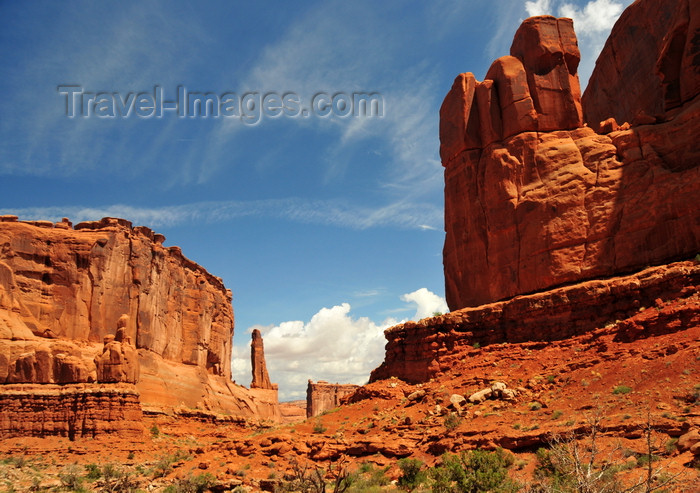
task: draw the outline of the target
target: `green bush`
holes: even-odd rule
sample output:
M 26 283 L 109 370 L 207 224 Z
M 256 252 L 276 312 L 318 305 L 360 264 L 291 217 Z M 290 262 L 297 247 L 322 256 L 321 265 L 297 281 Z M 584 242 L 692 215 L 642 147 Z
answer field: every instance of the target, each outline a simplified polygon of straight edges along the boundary
M 174 458 L 171 456 L 165 456 L 161 458 L 154 464 L 152 472 L 154 478 L 164 477 L 171 472 L 172 468 L 172 463 L 175 462 Z
M 215 484 L 215 477 L 209 473 L 208 473 L 198 475 L 180 479 L 175 483 L 169 486 L 165 490 L 166 493 L 202 493 Z
M 155 438 L 159 436 L 160 435 L 160 431 L 157 425 L 155 424 L 154 423 L 150 429 L 150 432 L 153 438 Z
M 79 492 L 84 491 L 82 484 L 82 480 L 81 476 L 82 468 L 76 464 L 71 464 L 63 469 L 59 474 L 59 479 L 62 485 L 70 491 L 77 491 Z
M 427 476 L 425 472 L 421 470 L 423 465 L 423 462 L 417 459 L 407 458 L 403 458 L 398 461 L 398 465 L 402 472 L 401 476 L 398 480 L 398 486 L 408 491 L 412 491 L 427 480 Z
M 623 385 L 619 385 L 615 387 L 614 386 L 612 393 L 615 394 L 626 394 L 631 392 L 632 388 L 628 386 Z
M 518 484 L 508 477 L 507 471 L 513 464 L 513 457 L 499 448 L 494 452 L 478 450 L 462 452 L 458 455 L 448 454 L 443 455 L 442 464 L 434 468 L 430 471 L 433 493 L 442 493 L 463 492 L 474 493 L 487 491 L 497 493 L 515 492 L 519 488 Z
M 451 431 L 455 429 L 459 426 L 461 422 L 461 418 L 457 414 L 453 413 L 450 413 L 444 417 L 444 425 L 447 431 Z
M 102 473 L 98 465 L 92 463 L 85 466 L 87 473 L 85 477 L 90 481 L 94 481 L 102 477 Z
M 376 468 L 372 463 L 364 462 L 360 466 L 356 474 L 350 491 L 363 493 L 378 490 L 376 491 L 381 491 L 381 487 L 388 485 L 390 482 L 390 478 L 386 475 L 386 471 L 391 467 L 389 466 L 382 468 Z
M 657 461 L 661 459 L 662 458 L 657 455 L 653 454 L 642 454 L 637 457 L 637 466 L 641 467 L 648 466 L 649 462 L 653 462 Z

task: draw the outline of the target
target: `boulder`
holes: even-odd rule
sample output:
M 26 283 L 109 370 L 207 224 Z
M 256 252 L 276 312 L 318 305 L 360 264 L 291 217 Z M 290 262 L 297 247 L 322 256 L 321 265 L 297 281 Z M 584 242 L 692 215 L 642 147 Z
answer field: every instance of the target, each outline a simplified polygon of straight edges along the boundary
M 476 392 L 472 394 L 468 397 L 468 401 L 475 404 L 478 404 L 491 397 L 493 392 L 491 388 L 487 388 Z
M 452 394 L 450 397 L 450 406 L 457 410 L 461 409 L 466 402 L 466 400 L 462 395 L 456 394 Z
M 691 429 L 691 430 L 679 437 L 677 444 L 676 443 L 677 447 L 680 452 L 684 452 L 688 450 L 692 450 L 700 441 L 700 430 L 696 428 Z
M 427 392 L 423 389 L 419 389 L 411 393 L 407 396 L 407 400 L 410 402 L 418 402 L 422 400 L 425 396 Z

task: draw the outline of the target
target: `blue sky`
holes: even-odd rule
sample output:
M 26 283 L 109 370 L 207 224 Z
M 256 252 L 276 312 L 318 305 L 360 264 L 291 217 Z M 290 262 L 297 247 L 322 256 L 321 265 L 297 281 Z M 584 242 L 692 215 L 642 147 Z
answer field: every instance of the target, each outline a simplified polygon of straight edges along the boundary
M 584 86 L 611 25 L 630 0 L 559 1 L 555 0 L 443 1 L 429 2 L 217 2 L 0 2 L 0 60 L 4 68 L 0 89 L 0 213 L 16 213 L 23 219 L 98 219 L 106 215 L 123 217 L 167 235 L 166 245 L 179 245 L 187 256 L 220 277 L 233 292 L 236 321 L 234 380 L 248 386 L 249 330 L 262 328 L 272 380 L 280 383 L 281 398 L 302 398 L 307 378 L 362 383 L 383 356 L 383 327 L 445 309 L 441 251 L 443 240 L 443 179 L 438 154 L 438 110 L 457 73 L 471 71 L 481 80 L 494 59 L 507 53 L 520 20 L 541 12 L 574 17 L 583 58 L 580 69 Z M 78 85 L 85 92 L 114 92 L 122 98 L 161 87 L 166 98 L 174 99 L 180 86 L 191 92 L 297 94 L 304 105 L 317 93 L 377 92 L 383 100 L 382 117 L 300 116 L 264 117 L 254 126 L 235 118 L 179 118 L 171 111 L 158 118 L 66 117 L 66 98 L 56 87 Z

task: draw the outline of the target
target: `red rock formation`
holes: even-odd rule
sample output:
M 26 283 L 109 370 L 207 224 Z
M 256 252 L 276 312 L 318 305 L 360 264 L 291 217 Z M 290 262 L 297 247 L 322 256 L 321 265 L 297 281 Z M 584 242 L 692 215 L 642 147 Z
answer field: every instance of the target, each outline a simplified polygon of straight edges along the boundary
M 183 256 L 178 247 L 166 248 L 154 241 L 155 234 L 146 228 L 131 228 L 130 222 L 120 219 L 106 218 L 101 221 L 77 224 L 76 230 L 32 225 L 20 222 L 0 222 L 0 244 L 4 245 L 0 258 L 15 274 L 16 282 L 22 293 L 21 301 L 40 326 L 28 324 L 36 336 L 100 342 L 114 330 L 120 317 L 126 313 L 130 318 L 125 332 L 141 348 L 147 348 L 165 359 L 202 367 L 211 374 L 230 377 L 230 356 L 233 321 L 230 292 L 226 290 L 222 282 Z
M 372 372 L 370 382 L 395 377 L 411 383 L 424 382 L 450 369 L 474 347 L 506 342 L 511 343 L 561 340 L 586 333 L 609 324 L 635 316 L 633 320 L 621 322 L 617 328 L 617 340 L 626 341 L 700 327 L 700 261 L 687 261 L 658 267 L 653 267 L 632 275 L 602 280 L 588 281 L 535 294 L 518 296 L 510 300 L 455 311 L 418 322 L 408 322 L 385 330 L 387 342 L 385 359 L 381 366 Z M 675 300 L 676 308 L 670 311 L 665 310 L 665 300 Z
M 269 389 L 277 390 L 277 385 L 271 383 L 266 366 L 264 351 L 263 340 L 260 332 L 257 328 L 252 331 L 251 354 L 252 380 L 250 387 L 252 388 Z
M 136 384 L 138 381 L 140 370 L 137 352 L 131 341 L 131 338 L 126 335 L 126 327 L 130 321 L 128 315 L 123 315 L 118 322 L 116 336 L 111 335 L 105 336 L 103 354 L 94 359 L 97 371 L 97 381 L 101 383 L 113 383 L 124 382 Z
M 26 385 L 7 385 L 0 387 L 0 437 L 25 436 L 45 437 L 50 436 L 62 436 L 72 439 L 115 433 L 126 438 L 138 438 L 143 434 L 142 414 L 138 393 L 132 385 Z
M 339 406 L 342 398 L 353 393 L 360 386 L 352 384 L 331 384 L 325 381 L 319 381 L 315 384 L 309 379 L 307 388 L 306 417 L 314 417 L 319 415 L 326 411 Z
M 579 56 L 570 20 L 545 16 L 527 19 L 516 33 L 510 55 L 496 60 L 481 83 L 470 73 L 458 75 L 440 110 L 441 157 L 445 170 L 445 229 L 444 263 L 447 301 L 451 310 L 474 306 L 582 280 L 634 271 L 643 267 L 691 257 L 700 250 L 700 167 L 700 151 L 695 140 L 700 128 L 700 99 L 696 99 L 664 123 L 620 129 L 603 136 L 583 126 L 577 71 Z
M 648 122 L 661 121 L 673 116 L 673 110 L 691 102 L 700 92 L 700 53 L 698 46 L 700 38 L 700 7 L 695 0 L 638 0 L 628 7 L 622 14 L 615 25 L 600 55 L 583 97 L 585 121 L 595 130 L 601 122 L 612 116 L 619 123 Z
M 0 217 L 0 383 L 136 382 L 142 403 L 149 408 L 171 408 L 180 406 L 275 419 L 278 415 L 276 396 L 264 391 L 253 393 L 231 382 L 231 348 L 233 329 L 231 294 L 219 279 L 183 256 L 179 247 L 163 247 L 164 237 L 144 227 L 132 228 L 128 221 L 112 218 L 77 224 L 73 230 L 68 220 L 56 224 L 46 221 L 18 222 L 15 216 Z

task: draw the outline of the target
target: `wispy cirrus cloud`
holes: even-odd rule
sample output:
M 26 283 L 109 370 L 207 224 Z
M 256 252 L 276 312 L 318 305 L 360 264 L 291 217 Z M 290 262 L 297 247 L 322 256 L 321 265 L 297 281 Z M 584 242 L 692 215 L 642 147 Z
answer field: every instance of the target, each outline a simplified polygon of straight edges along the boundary
M 15 17 L 21 18 L 21 27 L 30 31 L 40 29 L 43 35 L 32 43 L 22 44 L 24 58 L 9 50 L 4 57 L 9 75 L 0 85 L 4 93 L 12 95 L 0 101 L 0 113 L 15 116 L 0 120 L 0 132 L 11 145 L 0 147 L 0 173 L 41 176 L 68 176 L 95 171 L 106 165 L 124 174 L 138 173 L 143 166 L 142 155 L 157 145 L 161 154 L 168 144 L 154 137 L 149 146 L 135 144 L 130 130 L 144 126 L 142 122 L 109 121 L 77 118 L 69 120 L 65 115 L 65 99 L 57 91 L 57 86 L 67 84 L 78 85 L 86 91 L 142 91 L 152 89 L 154 84 L 167 84 L 170 80 L 177 81 L 187 73 L 196 57 L 197 48 L 212 42 L 207 33 L 195 22 L 158 2 L 123 4 L 118 10 L 99 4 L 85 2 L 75 9 L 56 4 L 31 17 L 18 5 L 4 11 L 4 21 L 12 23 Z M 171 131 L 166 124 L 149 128 L 162 134 Z M 41 24 L 48 17 L 52 21 L 48 24 Z
M 403 229 L 435 229 L 442 224 L 442 210 L 430 203 L 397 202 L 388 205 L 373 207 L 356 205 L 340 200 L 310 200 L 297 198 L 249 201 L 215 201 L 149 208 L 118 204 L 98 207 L 61 206 L 0 209 L 0 214 L 14 214 L 25 220 L 42 219 L 58 221 L 63 217 L 68 217 L 75 222 L 99 219 L 103 217 L 124 217 L 137 224 L 143 224 L 150 227 L 173 226 L 197 222 L 215 223 L 228 221 L 244 217 L 261 217 L 282 218 L 301 223 L 329 225 L 360 230 L 378 227 L 395 227 Z
M 385 181 L 377 185 L 393 193 L 411 191 L 416 197 L 440 190 L 442 176 L 438 156 L 438 99 L 441 95 L 433 77 L 434 61 L 428 58 L 413 60 L 410 69 L 397 65 L 396 60 L 404 48 L 399 33 L 405 28 L 398 24 L 379 23 L 378 17 L 366 13 L 383 8 L 372 2 L 360 1 L 348 3 L 323 3 L 310 10 L 293 24 L 280 38 L 263 49 L 257 62 L 242 78 L 239 91 L 295 91 L 307 104 L 317 92 L 378 92 L 384 100 L 384 117 L 352 118 L 296 118 L 283 123 L 288 126 L 294 125 L 326 135 L 328 176 L 343 176 L 338 168 L 351 165 L 344 160 L 345 150 L 370 145 L 387 157 L 383 163 Z M 211 150 L 218 153 L 236 138 L 244 138 L 244 128 L 235 120 L 220 125 Z

